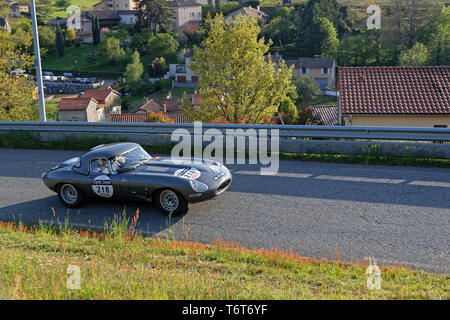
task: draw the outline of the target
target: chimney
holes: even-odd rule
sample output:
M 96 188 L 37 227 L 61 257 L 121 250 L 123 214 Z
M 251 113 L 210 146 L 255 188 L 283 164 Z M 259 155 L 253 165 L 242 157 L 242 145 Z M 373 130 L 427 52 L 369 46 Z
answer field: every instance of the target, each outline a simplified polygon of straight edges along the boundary
M 163 110 L 164 114 L 167 114 L 167 105 L 165 104 L 163 104 Z

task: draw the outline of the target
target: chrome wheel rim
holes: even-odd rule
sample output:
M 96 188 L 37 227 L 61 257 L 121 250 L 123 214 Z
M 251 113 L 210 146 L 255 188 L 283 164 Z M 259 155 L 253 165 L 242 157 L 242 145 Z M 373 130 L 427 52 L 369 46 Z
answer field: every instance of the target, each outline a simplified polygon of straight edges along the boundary
M 178 197 L 175 192 L 174 192 L 170 190 L 164 190 L 160 195 L 160 203 L 163 209 L 169 212 L 173 212 L 174 211 L 178 208 L 179 202 Z
M 66 184 L 61 187 L 61 191 L 60 191 L 62 199 L 67 203 L 70 204 L 74 204 L 77 200 L 78 196 L 77 191 L 74 186 L 73 186 L 69 184 Z

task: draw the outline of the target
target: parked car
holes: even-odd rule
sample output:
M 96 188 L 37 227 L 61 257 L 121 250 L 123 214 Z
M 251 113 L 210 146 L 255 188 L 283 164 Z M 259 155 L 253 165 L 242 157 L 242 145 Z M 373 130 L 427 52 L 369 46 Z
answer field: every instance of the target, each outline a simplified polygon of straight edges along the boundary
M 42 77 L 43 81 L 51 81 L 50 76 L 46 75 L 43 75 Z
M 165 215 L 179 215 L 187 212 L 189 202 L 198 202 L 210 199 L 224 192 L 231 184 L 232 176 L 229 170 L 222 164 L 211 160 L 199 159 L 192 161 L 180 158 L 176 159 L 168 157 L 152 157 L 137 143 L 114 143 L 96 146 L 80 157 L 74 158 L 59 164 L 50 170 L 42 174 L 43 182 L 48 188 L 57 193 L 60 200 L 64 205 L 70 208 L 78 207 L 86 197 L 98 199 L 117 199 L 135 201 L 154 202 Z
M 81 78 L 75 77 L 76 78 L 72 78 L 72 82 L 75 83 L 79 83 Z
M 88 81 L 89 83 L 93 84 L 97 82 L 97 79 L 95 78 L 89 78 Z

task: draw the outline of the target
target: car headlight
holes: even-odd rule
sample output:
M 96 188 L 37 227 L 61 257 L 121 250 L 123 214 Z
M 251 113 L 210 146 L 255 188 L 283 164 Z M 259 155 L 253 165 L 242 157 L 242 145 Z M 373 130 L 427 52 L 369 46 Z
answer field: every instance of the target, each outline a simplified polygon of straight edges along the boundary
M 194 191 L 199 192 L 204 192 L 208 190 L 208 186 L 207 185 L 196 180 L 191 180 L 193 179 L 189 180 L 191 186 Z

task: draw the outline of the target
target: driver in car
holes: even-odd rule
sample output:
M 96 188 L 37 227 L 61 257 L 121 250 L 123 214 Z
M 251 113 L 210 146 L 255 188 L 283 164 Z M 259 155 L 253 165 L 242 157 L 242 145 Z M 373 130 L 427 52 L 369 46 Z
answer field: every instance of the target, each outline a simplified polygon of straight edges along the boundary
M 93 171 L 96 172 L 105 172 L 105 170 L 109 172 L 109 168 L 108 163 L 105 159 L 96 159 L 93 163 Z

